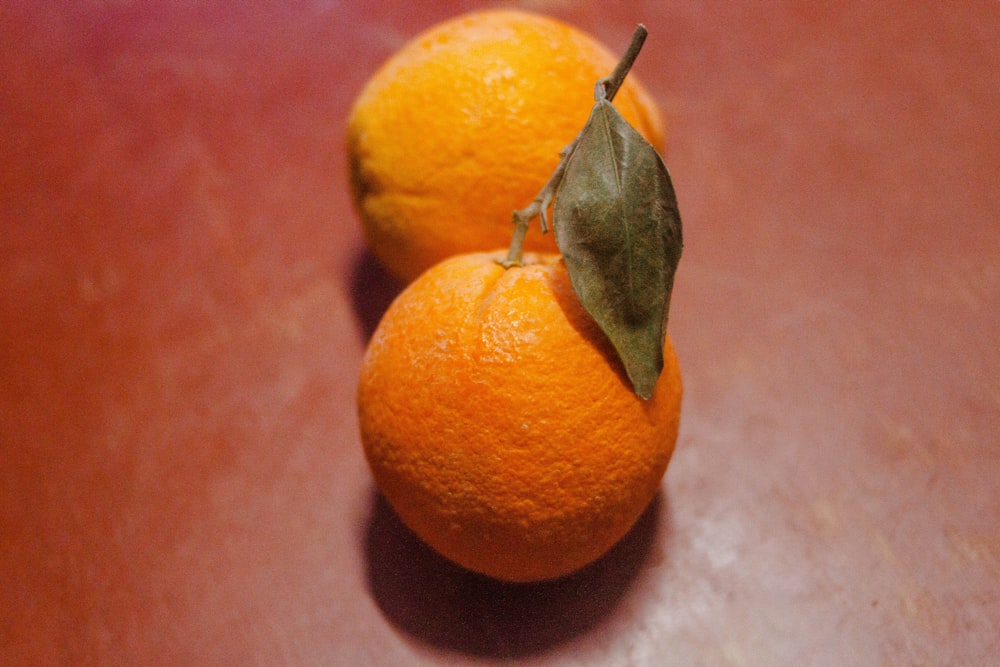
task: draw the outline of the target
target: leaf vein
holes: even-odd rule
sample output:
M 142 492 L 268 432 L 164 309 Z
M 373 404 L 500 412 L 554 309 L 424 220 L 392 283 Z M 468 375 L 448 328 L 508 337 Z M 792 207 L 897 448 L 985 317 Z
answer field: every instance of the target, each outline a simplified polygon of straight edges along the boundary
M 602 101 L 606 107 L 601 116 L 602 128 L 611 158 L 611 162 L 613 169 L 615 190 L 614 195 L 614 208 L 622 228 L 625 242 L 621 247 L 625 249 L 624 256 L 626 268 L 626 300 L 625 305 L 626 313 L 629 318 L 633 317 L 637 294 L 637 288 L 635 282 L 635 265 L 633 249 L 633 230 L 625 212 L 624 193 L 625 189 L 622 172 L 623 162 L 621 152 L 616 145 L 614 138 L 615 134 L 612 129 L 612 122 L 615 118 L 616 111 L 608 101 Z

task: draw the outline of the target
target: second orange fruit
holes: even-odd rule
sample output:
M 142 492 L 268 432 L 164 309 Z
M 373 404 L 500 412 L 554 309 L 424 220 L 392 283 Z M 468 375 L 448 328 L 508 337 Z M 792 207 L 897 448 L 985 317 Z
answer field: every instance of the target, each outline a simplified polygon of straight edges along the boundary
M 469 569 L 508 581 L 535 581 L 566 575 L 595 560 L 626 534 L 655 495 L 674 448 L 678 432 L 682 391 L 680 373 L 670 340 L 665 341 L 664 370 L 649 401 L 638 399 L 610 343 L 576 297 L 561 257 L 526 254 L 523 265 L 505 270 L 496 262 L 504 253 L 461 254 L 434 266 L 406 288 L 386 312 L 370 342 L 363 363 L 358 392 L 359 419 L 365 453 L 378 486 L 405 524 L 438 552 Z
M 348 144 L 353 196 L 371 252 L 396 276 L 408 281 L 438 261 L 457 253 L 489 250 L 509 244 L 512 232 L 511 213 L 529 204 L 557 165 L 560 151 L 572 141 L 589 117 L 595 82 L 613 71 L 618 58 L 587 34 L 556 20 L 516 10 L 494 10 L 468 14 L 441 24 L 414 38 L 380 68 L 361 92 L 348 121 Z M 664 139 L 661 119 L 654 102 L 632 75 L 626 81 L 613 102 L 621 113 L 655 148 L 662 148 Z M 553 237 L 532 232 L 525 246 L 527 250 L 557 251 Z

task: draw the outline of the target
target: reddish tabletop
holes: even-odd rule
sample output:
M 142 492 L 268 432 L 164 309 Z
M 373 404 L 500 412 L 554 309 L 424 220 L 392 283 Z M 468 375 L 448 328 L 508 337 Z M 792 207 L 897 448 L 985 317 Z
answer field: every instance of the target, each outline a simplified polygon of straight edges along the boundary
M 570 578 L 537 586 L 506 586 L 470 575 L 438 559 L 407 532 L 376 494 L 361 454 L 353 400 L 365 337 L 398 287 L 366 256 L 347 190 L 343 134 L 348 106 L 374 68 L 416 31 L 478 3 L 316 3 L 249 9 L 238 3 L 58 3 L 6 3 L 0 14 L 0 664 L 451 664 L 509 659 L 542 665 L 986 664 L 1000 649 L 1000 195 L 1000 4 L 856 3 L 823 6 L 791 3 L 528 3 L 578 25 L 619 51 L 639 20 L 651 33 L 635 70 L 665 110 L 671 137 L 666 157 L 679 195 L 687 239 L 669 322 L 687 383 L 681 437 L 661 494 L 633 531 L 606 558 Z

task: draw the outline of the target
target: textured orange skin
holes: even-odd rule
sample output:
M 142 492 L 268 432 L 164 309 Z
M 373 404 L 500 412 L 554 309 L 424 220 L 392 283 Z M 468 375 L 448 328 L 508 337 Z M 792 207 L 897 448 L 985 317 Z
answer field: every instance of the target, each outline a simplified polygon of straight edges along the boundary
M 367 458 L 379 488 L 406 525 L 438 552 L 468 569 L 500 579 L 521 582 L 554 578 L 572 572 L 596 559 L 627 533 L 656 493 L 671 456 L 678 432 L 682 387 L 677 361 L 669 339 L 664 347 L 665 368 L 649 402 L 636 397 L 609 342 L 577 300 L 561 258 L 555 255 L 525 255 L 526 265 L 505 270 L 494 261 L 504 253 L 462 254 L 436 265 L 410 285 L 389 308 L 371 340 L 363 362 L 358 399 L 361 432 Z
M 414 38 L 377 71 L 356 100 L 348 122 L 348 148 L 353 196 L 371 252 L 394 274 L 407 282 L 438 261 L 458 253 L 489 250 L 509 244 L 512 212 L 529 204 L 557 166 L 560 151 L 575 138 L 590 114 L 596 80 L 610 74 L 619 59 L 591 37 L 554 19 L 514 10 L 494 10 L 470 14 L 445 22 Z M 631 74 L 614 99 L 619 112 L 657 149 L 664 145 L 664 132 L 657 106 Z M 529 235 L 526 249 L 557 252 L 552 235 Z

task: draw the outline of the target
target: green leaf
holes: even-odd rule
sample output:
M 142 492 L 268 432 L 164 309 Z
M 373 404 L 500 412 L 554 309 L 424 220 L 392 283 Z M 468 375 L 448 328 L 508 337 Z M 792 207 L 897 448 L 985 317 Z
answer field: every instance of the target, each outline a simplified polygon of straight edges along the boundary
M 674 191 L 668 171 L 656 151 L 604 98 L 595 103 L 590 118 L 580 134 L 566 164 L 553 209 L 555 238 L 565 260 L 573 287 L 583 305 L 607 335 L 621 359 L 635 392 L 644 399 L 650 398 L 663 366 L 663 349 L 671 291 L 682 248 L 682 228 Z

